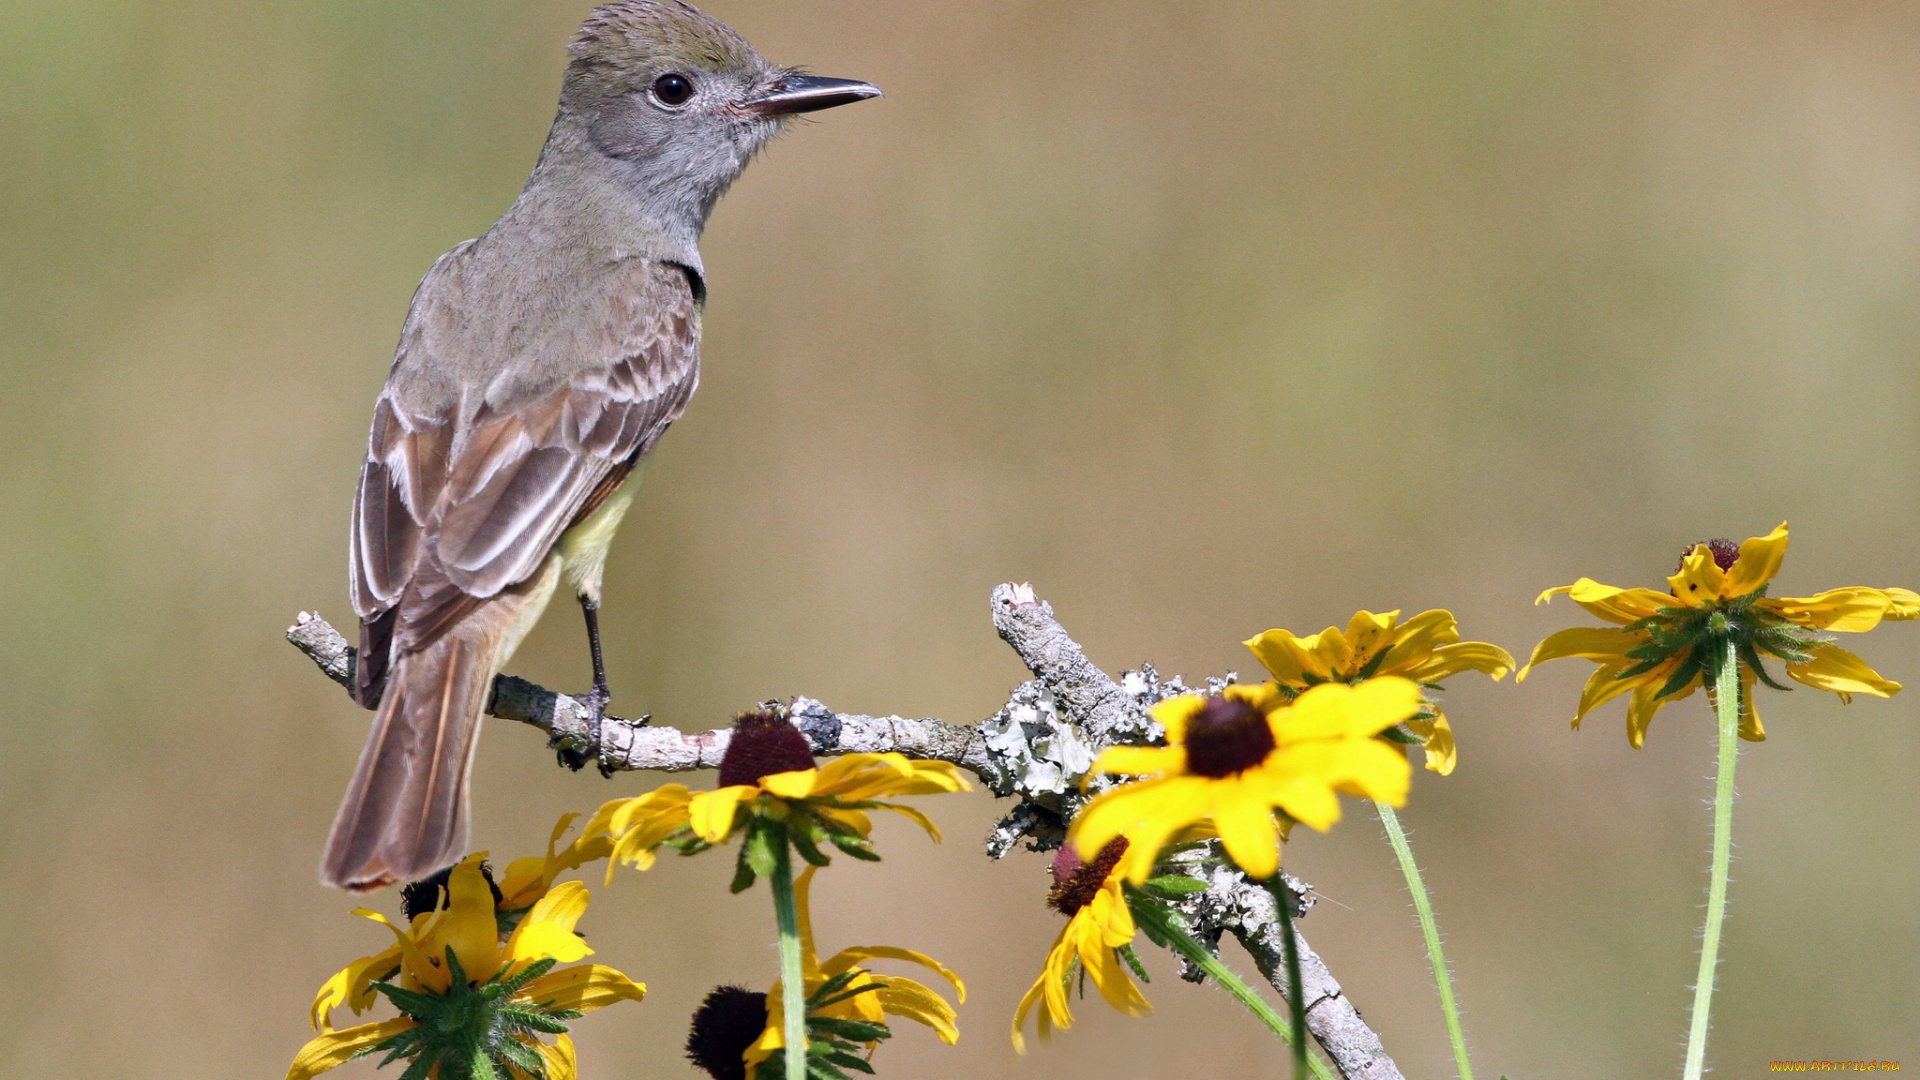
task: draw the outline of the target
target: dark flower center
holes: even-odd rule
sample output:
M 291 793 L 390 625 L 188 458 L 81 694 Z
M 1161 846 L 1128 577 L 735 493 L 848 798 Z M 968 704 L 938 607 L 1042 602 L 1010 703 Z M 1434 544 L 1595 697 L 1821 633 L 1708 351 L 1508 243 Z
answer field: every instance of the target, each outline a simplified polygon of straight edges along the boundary
M 815 764 L 809 741 L 787 718 L 771 710 L 761 709 L 742 713 L 736 719 L 728 748 L 722 758 L 718 780 L 720 787 L 755 784 L 768 775 L 813 768 Z
M 402 889 L 403 912 L 409 924 L 417 915 L 434 911 L 447 906 L 450 902 L 449 881 L 454 867 L 448 867 L 427 878 L 405 885 Z M 496 910 L 503 901 L 503 895 L 494 880 L 489 863 L 481 862 L 480 872 L 491 890 Z
M 1699 542 L 1687 548 L 1682 554 L 1676 573 L 1684 566 L 1687 558 L 1702 544 L 1707 546 L 1715 564 L 1723 571 L 1729 571 L 1739 556 L 1739 545 L 1730 539 L 1717 538 Z
M 1072 842 L 1065 843 L 1057 853 L 1052 864 L 1053 884 L 1047 898 L 1048 904 L 1070 918 L 1091 901 L 1129 846 L 1126 837 L 1115 837 L 1102 847 L 1092 862 L 1083 861 Z
M 686 1055 L 693 1064 L 718 1080 L 745 1080 L 746 1068 L 743 1055 L 766 1028 L 766 994 L 735 986 L 721 986 L 707 996 L 694 1014 L 686 1046 Z
M 1200 709 L 1189 719 L 1184 742 L 1189 773 L 1214 778 L 1224 778 L 1258 765 L 1274 750 L 1276 744 L 1265 714 L 1237 697 L 1218 695 L 1208 698 Z

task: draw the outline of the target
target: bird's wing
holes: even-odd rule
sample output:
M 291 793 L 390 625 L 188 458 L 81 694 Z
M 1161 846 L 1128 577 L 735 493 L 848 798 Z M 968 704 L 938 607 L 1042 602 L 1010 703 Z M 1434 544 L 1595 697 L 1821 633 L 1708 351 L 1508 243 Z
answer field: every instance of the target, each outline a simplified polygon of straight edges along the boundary
M 593 326 L 573 326 L 565 341 L 588 344 L 605 356 L 571 357 L 557 368 L 566 374 L 543 385 L 510 368 L 492 380 L 477 408 L 446 407 L 440 415 L 421 415 L 404 408 L 391 380 L 378 403 L 353 515 L 352 588 L 365 635 L 377 626 L 405 652 L 426 647 L 473 606 L 533 576 L 562 532 L 636 463 L 685 407 L 698 382 L 698 311 L 690 283 L 678 266 L 637 261 L 590 305 Z M 410 366 L 423 358 L 404 356 L 408 345 L 424 345 L 423 335 L 403 334 L 403 359 Z

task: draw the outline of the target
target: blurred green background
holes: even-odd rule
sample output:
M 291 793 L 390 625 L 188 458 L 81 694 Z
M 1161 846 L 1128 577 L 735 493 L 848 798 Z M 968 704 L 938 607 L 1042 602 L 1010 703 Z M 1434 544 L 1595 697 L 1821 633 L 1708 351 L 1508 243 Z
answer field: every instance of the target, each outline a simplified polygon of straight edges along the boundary
M 1578 576 L 1652 585 L 1693 540 L 1795 529 L 1780 594 L 1851 584 L 1920 586 L 1920 422 L 1920 9 L 1908 2 L 1654 2 L 804 3 L 716 0 L 713 8 L 775 60 L 880 83 L 888 97 L 803 124 L 753 166 L 710 223 L 704 389 L 661 449 L 610 566 L 606 611 L 616 712 L 703 728 L 762 698 L 806 692 L 842 709 L 978 720 L 1026 673 L 990 629 L 986 594 L 1000 580 L 1031 580 L 1101 665 L 1200 675 L 1256 667 L 1237 642 L 1274 625 L 1308 633 L 1363 608 L 1451 607 L 1468 634 L 1523 651 L 1581 613 L 1531 598 Z M 414 283 L 440 252 L 485 228 L 516 194 L 548 125 L 577 2 L 8 0 L 0 26 L 0 656 L 6 685 L 1 774 L 7 1076 L 278 1076 L 303 1039 L 312 989 L 386 938 L 313 872 L 368 719 L 279 637 L 303 607 L 345 624 L 345 521 L 370 411 Z M 1405 815 L 1434 889 L 1478 1066 L 1487 1078 L 1613 1078 L 1677 1072 L 1705 883 L 1711 726 L 1698 697 L 1662 713 L 1644 750 L 1627 748 L 1618 704 L 1568 734 L 1584 664 L 1566 662 L 1517 687 L 1459 676 L 1447 696 L 1463 759 L 1453 778 L 1419 775 Z M 1809 689 L 1762 703 L 1772 739 L 1743 758 L 1732 910 L 1711 1057 L 1719 1076 L 1758 1076 L 1771 1058 L 1920 1059 L 1919 698 L 1839 702 Z M 817 889 L 821 946 L 897 943 L 952 961 L 971 981 L 956 1049 L 915 1027 L 881 1053 L 883 1075 L 926 1077 L 1279 1075 L 1279 1046 L 1220 994 L 1180 983 L 1156 956 L 1152 1018 L 1128 1021 L 1089 1000 L 1075 1029 L 1019 1060 L 1005 1029 L 1057 929 L 1037 855 L 988 864 L 977 841 L 1002 807 L 979 793 L 928 801 L 949 842 L 881 823 L 882 866 L 836 864 Z M 687 1078 L 683 1025 L 702 993 L 723 979 L 766 985 L 775 969 L 765 893 L 727 897 L 728 859 L 707 856 L 595 887 L 593 943 L 653 992 L 579 1025 L 586 1076 Z M 1371 814 L 1353 805 L 1330 835 L 1300 835 L 1286 860 L 1327 897 L 1302 925 L 1411 1078 L 1452 1073 L 1409 902 Z M 557 814 L 649 788 L 658 777 L 561 773 L 530 729 L 495 722 L 479 754 L 475 843 L 506 859 L 537 850 Z M 559 688 L 587 684 L 578 616 L 558 603 L 513 668 Z M 1920 679 L 1920 628 L 1895 624 L 1851 644 L 1892 678 Z

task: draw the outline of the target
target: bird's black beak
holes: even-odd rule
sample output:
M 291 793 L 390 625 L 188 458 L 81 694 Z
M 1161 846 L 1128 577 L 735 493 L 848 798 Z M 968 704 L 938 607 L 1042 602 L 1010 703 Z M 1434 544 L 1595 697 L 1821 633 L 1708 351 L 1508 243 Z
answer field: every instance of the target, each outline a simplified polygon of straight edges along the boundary
M 853 80 L 790 74 L 782 77 L 764 92 L 743 104 L 746 110 L 760 117 L 771 117 L 816 111 L 882 96 L 882 92 L 871 84 Z

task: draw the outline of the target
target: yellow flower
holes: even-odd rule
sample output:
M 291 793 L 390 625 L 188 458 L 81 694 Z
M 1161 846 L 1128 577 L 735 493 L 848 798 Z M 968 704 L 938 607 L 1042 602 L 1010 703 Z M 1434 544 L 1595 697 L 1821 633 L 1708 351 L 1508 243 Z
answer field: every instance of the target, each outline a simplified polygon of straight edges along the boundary
M 844 755 L 816 768 L 807 739 L 785 718 L 773 712 L 749 712 L 738 719 L 721 766 L 717 790 L 694 792 L 679 784 L 669 784 L 640 797 L 609 801 L 596 812 L 582 836 L 611 838 L 613 859 L 645 871 L 653 865 L 658 847 L 686 831 L 697 847 L 722 843 L 754 816 L 780 819 L 808 862 L 824 864 L 813 844 L 822 838 L 860 858 L 874 858 L 864 847 L 872 825 L 866 811 L 879 808 L 907 816 L 939 841 L 939 829 L 915 808 L 883 801 L 891 797 L 971 790 L 952 763 L 911 760 L 898 753 Z
M 809 866 L 794 882 L 805 990 L 811 1002 L 823 986 L 843 975 L 822 1005 L 808 1008 L 809 1019 L 826 1018 L 882 1025 L 889 1014 L 927 1025 L 948 1045 L 957 1043 L 957 1012 L 936 992 L 914 980 L 896 976 L 874 976 L 862 964 L 878 958 L 916 963 L 941 975 L 954 987 L 957 1001 L 965 1003 L 965 984 L 953 970 L 920 952 L 888 946 L 867 946 L 844 949 L 822 964 L 817 958 L 810 919 L 809 892 L 815 867 Z M 756 1076 L 760 1065 L 785 1047 L 783 986 L 777 981 L 765 998 L 765 1025 L 758 1037 L 743 1054 L 749 1080 Z
M 1114 1009 L 1132 1016 L 1147 1016 L 1152 1008 L 1129 976 L 1118 950 L 1129 947 L 1135 935 L 1135 924 L 1123 892 L 1127 868 L 1123 857 L 1132 847 L 1125 836 L 1109 839 L 1091 862 L 1082 860 L 1072 844 L 1063 845 L 1053 864 L 1054 884 L 1047 903 L 1070 918 L 1050 949 L 1040 977 L 1021 999 L 1012 1026 L 1012 1040 L 1017 1052 L 1025 1053 L 1023 1030 L 1027 1016 L 1038 1003 L 1037 1030 L 1042 1040 L 1048 1039 L 1054 1027 L 1065 1031 L 1074 1022 L 1069 1003 L 1069 991 L 1076 965 L 1087 973 L 1103 997 Z
M 1464 670 L 1478 670 L 1498 680 L 1515 666 L 1510 653 L 1484 642 L 1462 642 L 1452 613 L 1435 608 L 1399 624 L 1399 610 L 1380 614 L 1364 611 L 1355 613 L 1344 634 L 1332 626 L 1315 635 L 1298 637 L 1283 629 L 1273 629 L 1244 642 L 1282 688 L 1293 695 L 1326 682 L 1355 684 L 1377 676 L 1399 675 L 1428 687 Z M 1405 724 L 1425 747 L 1425 768 L 1448 776 L 1457 763 L 1454 738 L 1447 718 L 1437 705 L 1430 703 Z
M 1619 589 L 1586 579 L 1542 593 L 1536 604 L 1564 592 L 1588 612 L 1618 627 L 1576 627 L 1554 633 L 1540 643 L 1517 679 L 1523 680 L 1534 665 L 1557 658 L 1584 657 L 1600 665 L 1586 683 L 1573 724 L 1575 729 L 1593 708 L 1631 691 L 1627 720 L 1630 744 L 1641 747 L 1653 716 L 1666 704 L 1686 697 L 1711 679 L 1730 642 L 1740 658 L 1741 737 L 1757 742 L 1765 737 L 1750 691 L 1758 681 L 1782 690 L 1762 666 L 1761 653 L 1786 661 L 1787 675 L 1802 684 L 1834 692 L 1846 703 L 1855 692 L 1890 697 L 1901 685 L 1877 674 L 1861 658 L 1828 642 L 1817 631 L 1864 632 L 1887 620 L 1920 618 L 1920 594 L 1901 588 L 1844 587 L 1804 598 L 1768 598 L 1765 591 L 1781 566 L 1789 540 L 1785 522 L 1769 534 L 1739 544 L 1720 539 L 1696 545 L 1685 555 L 1666 592 L 1642 588 Z
M 627 999 L 642 1000 L 646 989 L 612 968 L 589 963 L 553 971 L 554 964 L 575 962 L 593 952 L 573 929 L 588 905 L 588 891 L 576 881 L 549 888 L 506 933 L 501 930 L 496 892 L 482 868 L 484 853 L 471 856 L 448 873 L 445 907 L 415 913 L 405 929 L 372 910 L 358 909 L 354 912 L 387 926 L 396 938 L 393 950 L 352 964 L 328 982 L 315 1002 L 314 1021 L 321 1034 L 301 1049 L 288 1073 L 288 1080 L 304 1080 L 357 1057 L 383 1049 L 402 1057 L 471 1053 L 474 1010 L 488 1008 L 488 1028 L 503 1035 L 489 1051 L 499 1072 L 520 1079 L 544 1075 L 547 1080 L 571 1080 L 575 1075 L 573 1050 L 562 1020 Z M 325 1022 L 329 1007 L 352 998 L 352 989 L 369 984 L 404 1006 L 401 1017 L 332 1032 Z M 557 1042 L 546 1044 L 529 1031 L 552 1031 Z
M 1276 685 L 1232 686 L 1218 696 L 1189 695 L 1160 702 L 1152 711 L 1168 733 L 1165 747 L 1112 747 L 1103 752 L 1092 772 L 1158 775 L 1103 792 L 1080 811 L 1068 831 L 1082 858 L 1093 859 L 1113 837 L 1125 835 L 1132 841 L 1121 867 L 1130 882 L 1144 883 L 1163 844 L 1182 829 L 1206 819 L 1217 830 L 1227 854 L 1252 878 L 1267 879 L 1278 871 L 1280 833 L 1273 809 L 1323 832 L 1339 819 L 1338 790 L 1401 806 L 1410 783 L 1406 758 L 1373 737 L 1416 714 L 1421 707 L 1420 687 L 1405 678 L 1389 675 L 1352 687 L 1332 682 L 1310 688 L 1287 705 Z
M 559 840 L 579 814 L 564 814 L 551 832 L 546 857 L 533 856 L 513 861 L 501 883 L 494 886 L 490 870 L 483 862 L 479 868 L 494 897 L 496 922 L 503 931 L 512 929 L 518 918 L 548 893 L 557 874 L 609 855 L 612 846 L 609 838 L 583 835 L 565 848 L 555 851 Z M 311 1023 L 316 1032 L 332 1031 L 327 1014 L 343 1004 L 359 1015 L 375 1004 L 378 996 L 371 983 L 400 971 L 402 948 L 398 943 L 378 953 L 357 959 L 322 986 L 311 1007 Z M 417 922 L 416 916 L 440 907 L 451 870 L 408 886 L 402 891 L 409 923 Z

